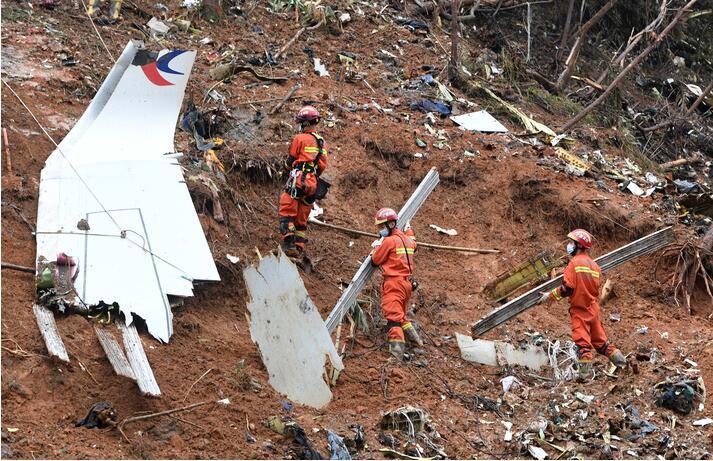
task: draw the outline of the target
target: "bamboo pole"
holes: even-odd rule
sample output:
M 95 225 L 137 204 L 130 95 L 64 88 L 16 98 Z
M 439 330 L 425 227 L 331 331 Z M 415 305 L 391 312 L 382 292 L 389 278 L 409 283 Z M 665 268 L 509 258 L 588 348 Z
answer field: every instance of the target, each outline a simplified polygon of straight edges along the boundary
M 440 245 L 422 242 L 418 242 L 419 247 L 452 251 L 456 251 L 472 253 L 489 254 L 500 253 L 500 250 L 494 249 L 484 249 L 452 246 Z M 355 235 L 377 238 L 380 238 L 379 234 L 362 231 L 328 223 L 312 218 L 308 221 L 320 226 Z

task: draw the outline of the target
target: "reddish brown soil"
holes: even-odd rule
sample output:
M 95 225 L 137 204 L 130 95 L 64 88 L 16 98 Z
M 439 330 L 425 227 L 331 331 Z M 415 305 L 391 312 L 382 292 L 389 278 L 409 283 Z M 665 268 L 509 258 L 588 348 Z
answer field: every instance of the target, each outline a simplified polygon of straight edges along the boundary
M 440 120 L 435 129 L 447 129 L 449 149 L 437 150 L 423 128 L 424 115 L 400 106 L 391 116 L 376 111 L 336 112 L 337 124 L 322 130 L 331 147 L 331 169 L 338 179 L 323 205 L 326 221 L 370 230 L 372 213 L 381 206 L 400 207 L 430 166 L 438 166 L 443 180 L 412 223 L 420 240 L 443 244 L 502 249 L 499 255 L 472 255 L 421 249 L 416 259 L 420 286 L 415 317 L 427 338 L 426 366 L 384 366 L 388 355 L 363 338 L 347 347 L 346 368 L 335 388 L 333 402 L 322 411 L 296 406 L 291 413 L 323 454 L 327 454 L 325 429 L 351 436 L 350 423 L 365 427 L 368 446 L 359 457 L 380 458 L 378 436 L 379 413 L 405 404 L 423 408 L 431 415 L 449 457 L 520 458 L 516 442 L 502 442 L 504 430 L 495 414 L 468 409 L 457 396 L 498 398 L 503 393 L 498 379 L 513 373 L 530 386 L 528 397 L 512 396 L 514 432 L 522 431 L 537 415 L 546 415 L 547 403 L 569 401 L 576 390 L 600 397 L 601 408 L 573 430 L 554 429 L 555 443 L 575 446 L 586 458 L 600 457 L 601 437 L 595 436 L 608 418 L 621 418 L 614 405 L 633 401 L 646 417 L 661 428 L 670 427 L 670 412 L 654 406 L 651 388 L 690 358 L 698 363 L 706 383 L 713 383 L 713 333 L 710 304 L 703 294 L 694 298 L 695 316 L 690 316 L 671 300 L 664 276 L 673 268 L 665 262 L 654 279 L 657 257 L 645 257 L 611 272 L 618 296 L 604 308 L 605 327 L 613 340 L 626 352 L 643 345 L 656 348 L 664 354 L 657 365 L 640 363 L 640 373 L 612 382 L 600 373 L 593 383 L 550 387 L 522 370 L 503 370 L 460 361 L 453 332 L 469 333 L 469 326 L 494 307 L 479 293 L 484 284 L 526 256 L 561 243 L 570 225 L 601 229 L 594 254 L 601 255 L 672 220 L 651 210 L 654 200 L 600 191 L 591 179 L 573 179 L 537 164 L 537 158 L 553 153 L 512 142 L 512 137 L 463 133 L 448 120 Z M 271 389 L 256 346 L 251 343 L 245 315 L 245 290 L 239 271 L 224 259 L 228 252 L 254 264 L 256 247 L 263 253 L 273 250 L 278 242 L 276 208 L 279 183 L 253 181 L 237 171 L 228 172 L 228 183 L 245 207 L 238 209 L 226 198 L 227 225 L 217 224 L 208 214 L 200 217 L 221 273 L 222 283 L 197 288 L 196 296 L 174 311 L 175 333 L 167 345 L 143 336 L 145 348 L 163 394 L 160 398 L 144 398 L 134 383 L 114 375 L 86 319 L 80 317 L 58 318 L 58 325 L 73 360 L 70 366 L 49 361 L 31 310 L 35 285 L 30 274 L 2 270 L 2 404 L 3 456 L 20 458 L 281 458 L 290 456 L 291 444 L 263 425 L 269 416 L 283 413 L 283 397 Z M 399 64 L 405 78 L 417 76 L 423 63 L 442 69 L 446 60 L 438 44 L 425 48 L 423 37 L 381 20 L 356 17 L 339 37 L 322 30 L 304 34 L 306 42 L 293 46 L 277 76 L 299 68 L 304 97 L 324 109 L 332 96 L 338 104 L 376 102 L 388 108 L 388 98 L 401 97 L 396 81 L 382 78 L 385 67 L 374 55 L 404 39 Z M 64 2 L 53 11 L 35 9 L 34 18 L 3 22 L 4 44 L 22 50 L 21 65 L 35 67 L 47 58 L 53 67 L 26 80 L 8 80 L 58 141 L 84 110 L 111 64 L 84 16 Z M 199 50 L 189 89 L 197 102 L 211 84 L 206 53 L 227 44 L 250 53 L 262 53 L 266 43 L 284 44 L 297 29 L 290 18 L 271 14 L 259 5 L 248 19 L 231 19 L 216 27 L 198 20 L 203 33 L 192 37 L 181 31 L 171 45 Z M 2 171 L 2 200 L 17 205 L 31 222 L 35 222 L 40 169 L 53 146 L 9 92 L 2 91 L 2 125 L 8 128 L 13 172 Z M 303 277 L 308 290 L 325 317 L 370 247 L 370 241 L 311 226 L 308 249 L 316 269 Z M 97 400 L 110 400 L 122 418 L 143 411 L 157 411 L 228 397 L 230 406 L 208 406 L 173 418 L 159 418 L 126 426 L 129 443 L 115 430 L 89 430 L 73 426 Z M 552 339 L 568 340 L 569 322 L 565 304 L 536 308 L 486 335 L 490 339 L 520 340 L 525 332 L 539 331 Z M 2 260 L 32 267 L 35 255 L 34 239 L 13 209 L 2 207 Z M 711 428 L 692 428 L 690 421 L 711 415 L 709 409 L 681 418 L 671 434 L 681 457 L 697 457 L 711 440 Z M 242 88 L 255 78 L 244 73 L 218 88 L 229 104 L 283 96 L 291 84 Z M 364 84 L 338 83 L 335 53 L 344 49 L 355 52 L 374 93 Z M 139 35 L 129 22 L 146 22 L 128 7 L 122 24 L 99 29 L 116 57 L 128 39 Z M 283 154 L 291 134 L 274 132 L 262 143 L 247 146 L 265 158 Z M 583 214 L 572 211 L 572 196 L 583 198 L 607 197 L 606 206 Z M 309 45 L 327 64 L 333 78 L 317 77 L 301 48 Z M 81 63 L 75 68 L 61 68 L 49 44 L 55 40 Z M 531 197 L 519 190 L 528 178 L 548 181 L 549 192 Z M 292 124 L 291 117 L 302 101 L 291 100 L 275 118 Z M 428 224 L 457 228 L 457 237 L 438 235 Z M 432 146 L 424 151 L 413 144 L 414 129 Z M 235 152 L 229 142 L 220 155 L 228 168 Z M 189 137 L 178 133 L 178 150 L 190 152 Z M 383 152 L 404 153 L 410 161 L 403 165 Z M 608 310 L 620 310 L 622 322 L 609 322 Z M 213 48 L 197 43 L 205 35 L 216 39 Z M 622 451 L 647 445 L 621 442 Z M 480 153 L 475 159 L 461 157 L 465 149 Z M 634 333 L 642 324 L 650 327 L 647 336 Z M 369 146 L 369 138 L 382 146 L 382 155 Z M 257 441 L 245 441 L 246 423 Z M 259 24 L 266 34 L 251 33 L 252 24 Z M 20 2 L 6 2 L 5 8 L 25 8 Z M 32 31 L 50 25 L 59 33 Z M 661 434 L 654 434 L 647 443 L 654 447 Z M 447 44 L 448 37 L 436 30 L 440 43 Z M 192 384 L 207 370 L 211 371 L 188 392 Z M 274 103 L 255 106 L 267 113 Z M 412 122 L 406 124 L 400 114 L 409 112 Z M 137 2 L 149 12 L 153 2 Z M 558 120 L 542 116 L 542 120 L 555 126 Z M 410 158 L 419 150 L 426 158 Z M 385 393 L 382 376 L 389 377 Z M 572 417 L 576 404 L 565 411 Z M 251 389 L 250 377 L 260 385 Z M 641 456 L 655 456 L 652 448 Z M 587 441 L 577 441 L 576 431 Z M 658 332 L 669 332 L 667 341 Z

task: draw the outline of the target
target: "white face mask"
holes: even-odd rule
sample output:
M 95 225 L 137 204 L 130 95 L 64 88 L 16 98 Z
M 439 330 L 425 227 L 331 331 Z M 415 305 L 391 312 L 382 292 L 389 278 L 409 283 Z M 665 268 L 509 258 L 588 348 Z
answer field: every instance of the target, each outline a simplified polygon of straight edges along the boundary
M 572 256 L 575 254 L 576 246 L 574 242 L 569 242 L 566 247 L 566 250 L 569 255 Z

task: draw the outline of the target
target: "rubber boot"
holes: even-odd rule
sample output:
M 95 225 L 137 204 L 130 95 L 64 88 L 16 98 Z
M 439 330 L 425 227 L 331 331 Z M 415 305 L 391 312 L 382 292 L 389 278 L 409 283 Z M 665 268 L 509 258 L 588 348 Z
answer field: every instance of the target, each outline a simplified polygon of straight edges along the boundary
M 610 362 L 616 366 L 620 368 L 624 368 L 627 366 L 627 362 L 626 358 L 623 354 L 619 349 L 616 349 L 609 357 Z
M 294 235 L 290 235 L 285 237 L 282 242 L 281 246 L 282 250 L 285 254 L 287 256 L 291 258 L 295 258 L 299 257 L 301 253 L 295 244 L 295 239 Z
M 391 355 L 399 361 L 403 361 L 405 350 L 405 343 L 400 341 L 389 341 L 389 351 Z
M 404 332 L 407 340 L 419 346 L 423 346 L 424 345 L 423 341 L 413 325 L 409 323 L 408 326 L 403 327 Z
M 577 377 L 577 382 L 584 382 L 591 378 L 592 374 L 592 362 L 588 361 L 586 362 L 579 362 L 579 365 Z

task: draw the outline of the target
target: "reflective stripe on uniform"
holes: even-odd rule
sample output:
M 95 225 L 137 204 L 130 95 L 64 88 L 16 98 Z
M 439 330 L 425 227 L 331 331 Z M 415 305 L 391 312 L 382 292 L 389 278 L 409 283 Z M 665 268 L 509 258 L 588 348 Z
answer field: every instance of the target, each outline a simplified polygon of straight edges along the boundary
M 559 288 L 554 288 L 550 293 L 555 300 L 558 301 L 562 299 L 562 297 L 559 293 Z
M 597 271 L 587 266 L 576 266 L 575 268 L 575 272 L 578 273 L 587 273 L 591 275 L 592 277 L 599 278 L 601 274 Z
M 411 322 L 407 322 L 402 325 L 402 329 L 405 330 L 407 330 L 413 328 L 413 324 L 412 326 Z
M 406 254 L 413 255 L 415 251 L 415 249 L 413 248 L 405 248 L 401 247 L 403 248 L 396 248 L 395 251 L 397 255 L 401 255 Z

